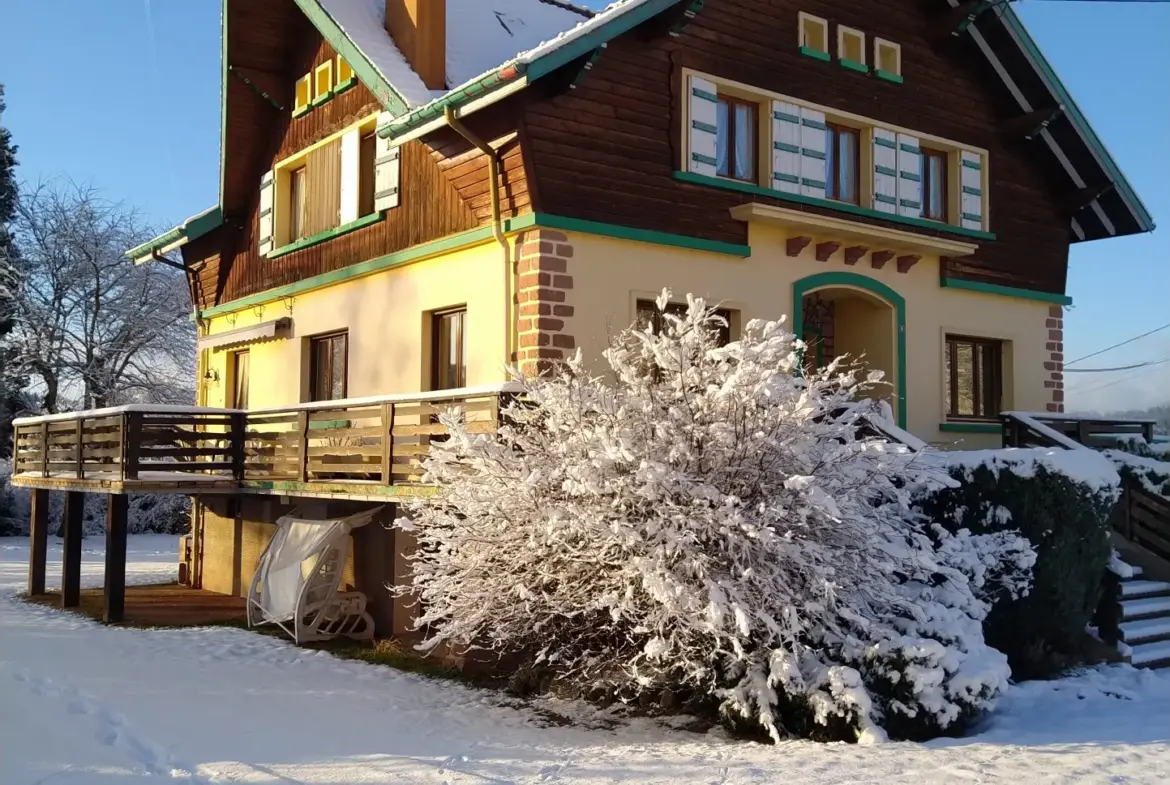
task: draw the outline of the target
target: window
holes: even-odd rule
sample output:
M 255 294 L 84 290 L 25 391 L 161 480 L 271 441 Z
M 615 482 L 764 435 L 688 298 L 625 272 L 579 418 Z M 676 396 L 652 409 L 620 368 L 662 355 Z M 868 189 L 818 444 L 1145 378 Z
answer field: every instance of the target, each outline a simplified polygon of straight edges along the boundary
M 946 337 L 946 353 L 944 367 L 944 377 L 948 419 L 997 420 L 1002 404 L 1002 342 L 993 340 L 952 336 Z
M 337 66 L 336 75 L 336 85 L 338 89 L 349 86 L 355 80 L 355 75 L 351 66 L 340 55 L 336 59 Z
M 306 168 L 302 166 L 289 172 L 289 221 L 288 225 L 289 243 L 298 240 L 306 236 L 305 232 L 307 215 Z
M 946 222 L 948 218 L 947 194 L 948 188 L 948 154 L 944 151 L 922 147 L 922 216 L 927 219 Z
M 859 204 L 860 195 L 860 160 L 859 129 L 826 122 L 826 198 L 837 201 Z
M 745 100 L 719 95 L 717 101 L 717 144 L 716 169 L 717 175 L 755 183 L 757 178 L 756 156 L 757 146 L 757 105 Z
M 248 409 L 250 356 L 249 351 L 242 350 L 232 353 L 230 357 L 232 373 L 232 397 L 228 408 Z
M 652 327 L 656 333 L 661 333 L 665 326 L 664 313 L 660 312 L 655 301 L 651 300 L 638 300 L 636 304 L 636 322 L 641 328 Z M 716 314 L 723 320 L 723 324 L 718 326 L 717 345 L 723 347 L 731 341 L 731 311 L 727 309 L 717 309 Z M 681 317 L 687 313 L 687 305 L 683 303 L 670 303 L 666 306 L 665 313 Z
M 331 95 L 333 86 L 333 66 L 332 59 L 316 67 L 314 71 L 314 103 L 321 102 Z
M 818 53 L 823 55 L 823 59 L 828 59 L 828 22 L 824 19 L 800 12 L 798 16 L 799 30 L 799 45 L 802 53 L 809 54 Z
M 838 25 L 838 46 L 837 55 L 839 60 L 864 67 L 866 63 L 865 36 L 861 31 Z
M 302 113 L 308 109 L 312 97 L 311 92 L 311 77 L 307 75 L 297 81 L 295 86 L 294 115 Z
M 375 212 L 375 153 L 376 147 L 375 132 L 370 132 L 362 137 L 360 142 L 359 163 L 359 218 Z
M 310 339 L 310 400 L 315 401 L 337 400 L 347 397 L 348 347 L 348 333 L 342 332 Z
M 442 390 L 466 387 L 466 309 L 457 309 L 434 314 L 432 326 L 433 340 L 432 367 L 432 390 Z
M 874 43 L 874 66 L 879 77 L 900 83 L 902 79 L 901 49 L 899 45 L 883 39 L 875 38 Z

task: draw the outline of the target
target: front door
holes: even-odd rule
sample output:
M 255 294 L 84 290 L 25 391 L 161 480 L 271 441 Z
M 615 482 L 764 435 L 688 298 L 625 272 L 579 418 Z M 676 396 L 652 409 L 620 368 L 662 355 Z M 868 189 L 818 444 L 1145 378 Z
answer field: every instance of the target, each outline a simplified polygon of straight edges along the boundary
M 247 349 L 233 353 L 233 382 L 231 408 L 240 409 L 247 409 L 249 397 L 249 377 L 250 355 Z

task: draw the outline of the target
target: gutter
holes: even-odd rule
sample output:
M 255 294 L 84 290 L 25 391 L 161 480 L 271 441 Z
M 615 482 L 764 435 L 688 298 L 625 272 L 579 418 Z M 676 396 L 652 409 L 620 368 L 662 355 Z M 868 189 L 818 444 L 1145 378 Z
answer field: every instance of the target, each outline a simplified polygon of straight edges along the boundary
M 380 127 L 377 132 L 380 137 L 404 141 L 401 137 L 416 130 L 432 121 L 437 121 L 436 126 L 449 124 L 446 119 L 449 110 L 460 108 L 467 114 L 467 105 L 479 98 L 485 98 L 502 86 L 513 86 L 517 89 L 528 84 L 523 78 L 525 69 L 523 64 L 515 63 L 486 74 L 463 87 L 451 91 L 439 98 Z M 493 103 L 511 94 L 512 90 L 502 91 L 486 100 L 477 103 L 476 109 Z
M 223 224 L 222 211 L 221 206 L 217 205 L 187 219 L 181 224 L 150 240 L 126 251 L 124 255 L 135 263 L 139 264 L 158 259 L 158 255 L 174 250 L 193 240 L 203 236 Z

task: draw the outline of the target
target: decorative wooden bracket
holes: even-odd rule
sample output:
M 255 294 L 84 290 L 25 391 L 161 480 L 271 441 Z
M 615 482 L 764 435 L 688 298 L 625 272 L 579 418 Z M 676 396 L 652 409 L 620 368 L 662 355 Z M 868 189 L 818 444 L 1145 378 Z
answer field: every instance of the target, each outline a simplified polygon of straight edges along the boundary
M 789 237 L 786 243 L 786 252 L 789 257 L 797 257 L 811 243 L 812 238 L 807 236 Z
M 868 248 L 863 246 L 849 246 L 844 249 L 844 262 L 846 265 L 853 266 L 868 252 Z
M 895 255 L 893 251 L 885 250 L 880 251 L 874 251 L 871 255 L 871 265 L 873 269 L 882 269 Z
M 575 89 L 578 85 L 592 68 L 601 55 L 602 51 L 606 48 L 606 44 L 602 44 L 591 52 L 580 68 L 570 85 L 570 89 Z
M 904 255 L 898 256 L 896 261 L 898 273 L 906 273 L 916 264 L 920 261 L 921 256 L 916 254 L 908 254 Z
M 681 14 L 671 27 L 668 34 L 673 37 L 678 37 L 682 31 L 695 17 L 704 7 L 706 0 L 692 0 L 683 10 Z
M 959 36 L 964 33 L 971 24 L 984 12 L 995 5 L 1003 3 L 1005 0 L 966 0 L 950 11 L 945 20 L 946 27 L 952 36 Z
M 1115 187 L 1112 183 L 1102 185 L 1090 185 L 1072 192 L 1066 202 L 1066 206 L 1074 213 L 1088 207 L 1096 200 L 1107 193 Z
M 843 245 L 839 242 L 820 242 L 815 247 L 815 257 L 817 261 L 823 262 L 827 262 L 833 254 L 837 252 Z

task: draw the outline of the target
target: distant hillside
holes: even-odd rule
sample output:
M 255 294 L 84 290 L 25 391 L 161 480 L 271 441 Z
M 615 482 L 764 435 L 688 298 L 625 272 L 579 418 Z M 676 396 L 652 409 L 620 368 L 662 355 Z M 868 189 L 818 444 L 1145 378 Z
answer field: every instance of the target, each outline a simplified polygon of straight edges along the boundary
M 1082 416 L 1089 416 L 1105 418 L 1130 419 L 1153 419 L 1156 423 L 1155 429 L 1162 434 L 1170 434 L 1170 403 L 1141 409 L 1110 411 L 1105 412 L 1099 411 L 1078 411 L 1070 413 Z

